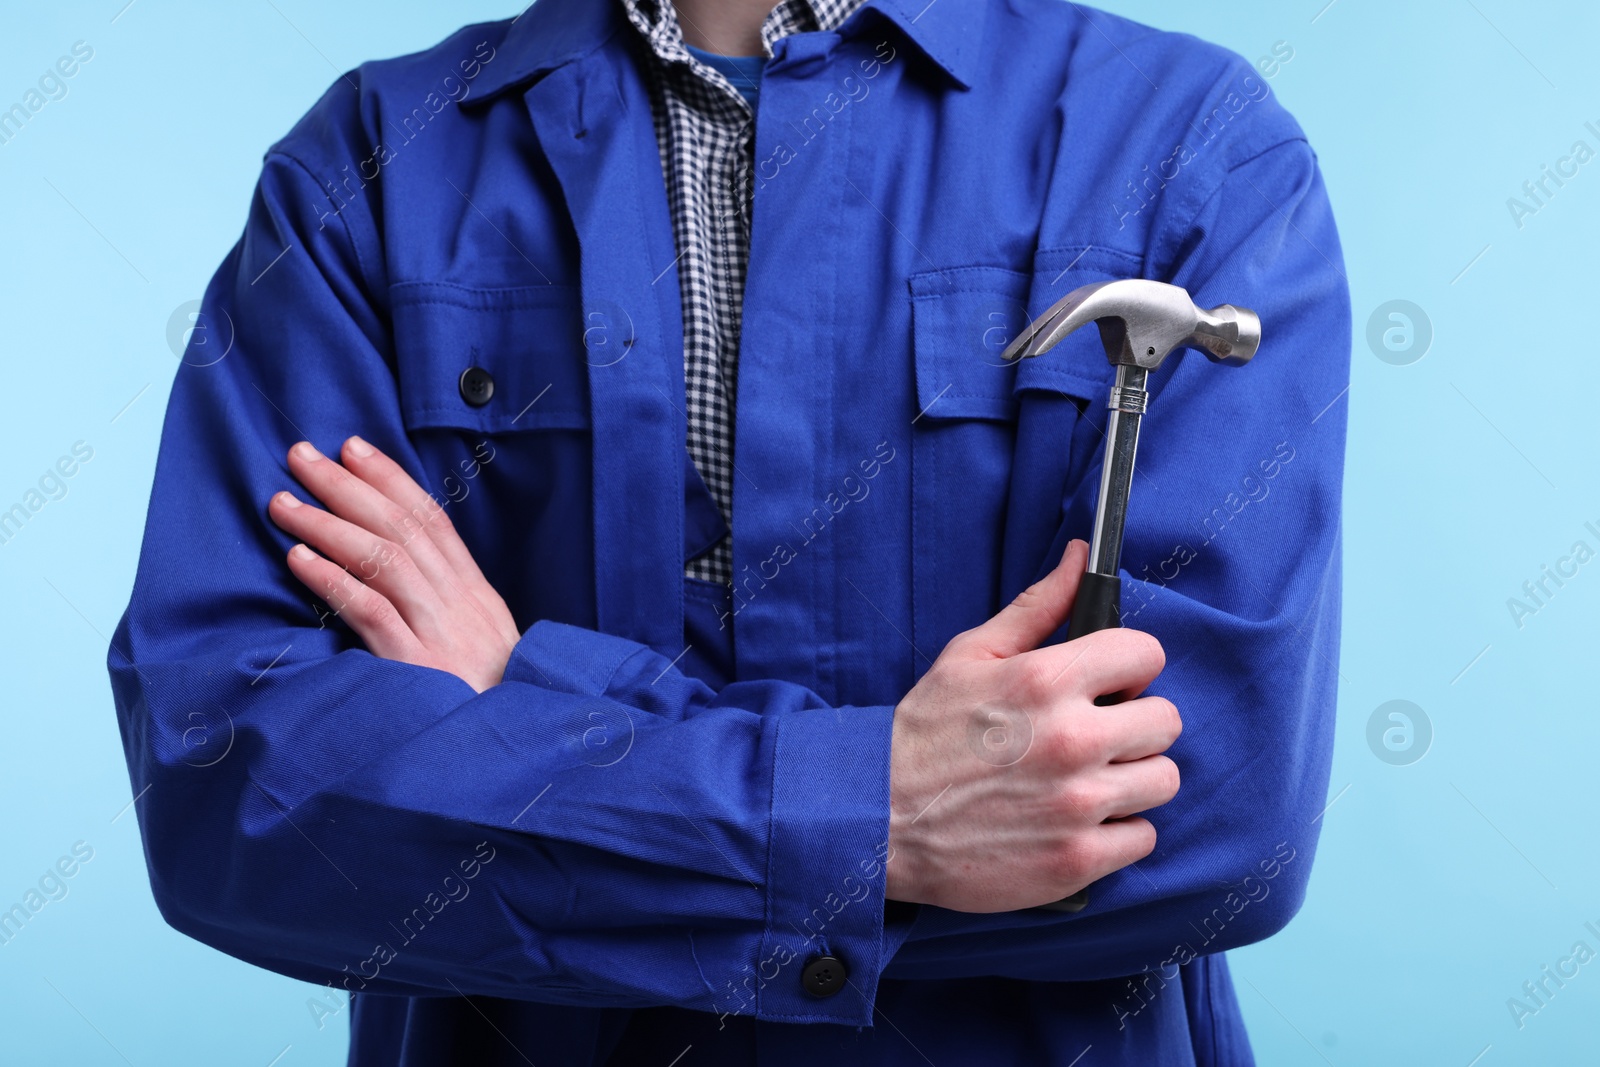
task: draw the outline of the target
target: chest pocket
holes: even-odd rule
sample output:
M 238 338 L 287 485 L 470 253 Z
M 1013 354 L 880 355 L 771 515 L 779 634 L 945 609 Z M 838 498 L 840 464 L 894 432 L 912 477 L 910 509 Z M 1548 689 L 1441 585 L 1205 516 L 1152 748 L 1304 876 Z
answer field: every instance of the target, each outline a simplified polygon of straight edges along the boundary
M 919 675 L 953 636 L 984 621 L 1038 576 L 1094 453 L 1112 375 L 1095 330 L 1080 330 L 1044 355 L 1008 364 L 1000 355 L 1030 320 L 1072 289 L 1093 281 L 1139 276 L 1140 260 L 1117 251 L 1081 247 L 1041 249 L 1031 274 L 995 267 L 964 267 L 920 273 L 910 279 L 918 413 L 912 435 L 913 638 Z
M 555 285 L 507 289 L 478 289 L 435 283 L 404 283 L 390 289 L 403 415 L 408 430 L 441 429 L 495 433 L 543 429 L 588 429 L 589 423 L 586 332 L 576 287 Z
M 551 617 L 583 622 L 592 615 L 592 585 L 579 579 L 592 573 L 593 554 L 588 364 L 624 342 L 612 324 L 595 321 L 586 325 L 577 287 L 553 285 L 503 289 L 480 289 L 437 283 L 403 283 L 390 290 L 401 416 L 429 483 L 425 485 L 444 506 L 478 561 L 506 560 L 498 573 L 484 572 L 519 618 Z M 569 575 L 570 581 L 550 581 L 550 574 Z

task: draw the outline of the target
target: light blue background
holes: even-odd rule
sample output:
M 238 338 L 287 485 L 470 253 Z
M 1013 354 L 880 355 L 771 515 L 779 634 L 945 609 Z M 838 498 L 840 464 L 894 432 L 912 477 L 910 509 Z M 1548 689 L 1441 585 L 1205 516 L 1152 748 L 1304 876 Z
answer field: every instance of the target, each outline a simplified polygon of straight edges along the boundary
M 1342 228 L 1356 317 L 1346 509 L 1346 598 L 1338 745 L 1317 871 L 1304 911 L 1284 934 L 1232 956 L 1244 1008 L 1262 1064 L 1537 1064 L 1597 1061 L 1600 960 L 1589 964 L 1519 1030 L 1506 1002 L 1581 939 L 1600 950 L 1600 849 L 1594 818 L 1600 736 L 1593 672 L 1600 561 L 1589 564 L 1519 629 L 1505 602 L 1580 539 L 1600 550 L 1597 461 L 1594 317 L 1600 159 L 1590 163 L 1519 230 L 1505 202 L 1581 138 L 1600 151 L 1596 63 L 1600 10 L 1585 2 L 1311 0 L 1107 0 L 1115 12 L 1216 40 L 1255 60 L 1285 41 L 1295 55 L 1270 81 L 1317 147 Z M 80 39 L 95 55 L 0 153 L 0 511 L 16 501 L 79 439 L 94 458 L 1 550 L 0 905 L 9 906 L 80 839 L 95 855 L 0 954 L 0 1058 L 8 1063 L 309 1065 L 343 1063 L 347 1034 L 342 1015 L 319 1029 L 306 1005 L 312 989 L 234 961 L 165 927 L 149 895 L 117 727 L 102 661 L 131 584 L 165 399 L 177 363 L 165 342 L 169 315 L 195 297 L 240 231 L 261 155 L 345 67 L 427 46 L 461 23 L 513 14 L 513 7 L 483 3 L 137 0 L 23 5 L 7 0 L 0 22 L 0 107 L 8 107 Z M 1380 361 L 1365 343 L 1367 316 L 1393 298 L 1420 304 L 1435 330 L 1426 358 L 1405 367 Z M 1382 763 L 1367 744 L 1368 716 L 1389 699 L 1414 700 L 1433 723 L 1432 750 L 1409 767 Z

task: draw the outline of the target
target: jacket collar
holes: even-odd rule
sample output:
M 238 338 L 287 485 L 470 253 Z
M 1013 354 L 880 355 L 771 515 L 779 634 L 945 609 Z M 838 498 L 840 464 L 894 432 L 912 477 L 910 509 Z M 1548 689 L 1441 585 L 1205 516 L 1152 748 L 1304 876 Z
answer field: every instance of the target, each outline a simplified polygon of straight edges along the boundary
M 488 65 L 474 86 L 476 90 L 460 100 L 459 105 L 469 108 L 492 99 L 511 88 L 526 85 L 541 76 L 597 50 L 619 32 L 635 33 L 619 0 L 537 0 L 508 24 L 498 48 L 506 62 Z M 981 0 L 866 0 L 840 28 L 840 33 L 853 34 L 875 13 L 898 27 L 919 53 L 964 88 L 970 87 L 971 65 L 978 48 L 983 13 Z
M 971 88 L 976 57 L 980 54 L 986 19 L 985 0 L 867 0 L 841 29 L 848 33 L 854 21 L 865 17 L 864 12 L 872 11 L 896 25 L 927 61 L 939 69 L 963 89 Z
M 469 108 L 492 99 L 513 87 L 522 86 L 601 47 L 609 38 L 629 27 L 622 6 L 617 0 L 536 0 L 508 23 L 497 49 L 506 62 L 487 66 L 475 84 L 475 91 L 462 98 L 458 105 Z

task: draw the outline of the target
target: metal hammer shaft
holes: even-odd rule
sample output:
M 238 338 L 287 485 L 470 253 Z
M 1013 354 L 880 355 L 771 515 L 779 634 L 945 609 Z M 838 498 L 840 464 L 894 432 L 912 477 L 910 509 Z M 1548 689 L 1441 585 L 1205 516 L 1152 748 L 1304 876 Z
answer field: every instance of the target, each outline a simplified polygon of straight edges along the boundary
M 1120 626 L 1120 593 L 1119 564 L 1141 422 L 1148 395 L 1145 388 L 1149 372 L 1139 367 L 1123 365 L 1117 368 L 1116 384 L 1110 395 L 1105 454 L 1087 567 L 1076 598 L 1067 636 L 1068 641 L 1095 631 Z

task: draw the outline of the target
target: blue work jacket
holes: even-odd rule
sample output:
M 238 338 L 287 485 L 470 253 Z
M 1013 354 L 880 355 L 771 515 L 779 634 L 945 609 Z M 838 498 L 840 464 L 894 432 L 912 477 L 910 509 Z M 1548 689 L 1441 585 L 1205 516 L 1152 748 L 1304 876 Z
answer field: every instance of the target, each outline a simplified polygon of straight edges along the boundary
M 1214 1064 L 1252 1059 L 1223 952 L 1280 930 L 1304 900 L 1330 768 L 1340 610 L 1340 503 L 1350 326 L 1340 247 L 1314 154 L 1261 73 L 1229 51 L 1057 0 L 869 0 L 837 30 L 781 39 L 764 71 L 749 188 L 754 212 L 737 381 L 732 591 L 685 578 L 684 564 L 726 529 L 687 457 L 678 256 L 648 99 L 644 45 L 612 0 L 542 0 L 515 20 L 469 27 L 426 53 L 361 66 L 334 85 L 267 157 L 243 235 L 212 280 L 168 403 L 137 579 L 107 657 L 155 901 L 171 926 L 242 960 L 328 988 L 309 999 L 307 1028 L 349 1019 L 353 1064 L 1062 1064 Z M 1168 664 L 1153 688 L 1182 711 L 1181 793 L 1155 812 L 1155 854 L 1096 883 L 1086 910 L 967 914 L 884 901 L 892 710 L 953 636 L 986 620 L 1090 531 L 1112 371 L 1092 329 L 1019 366 L 999 355 L 1026 320 L 1085 282 L 1155 278 L 1259 312 L 1266 340 L 1242 370 L 1177 353 L 1154 377 L 1123 556 L 1123 615 L 1162 641 Z M 444 506 L 522 632 L 501 683 L 480 694 L 452 674 L 377 657 L 286 568 L 290 539 L 265 514 L 272 493 L 296 487 L 284 454 L 301 437 L 330 454 L 356 432 L 398 459 Z M 813 996 L 801 978 L 824 955 L 846 974 L 839 993 Z

